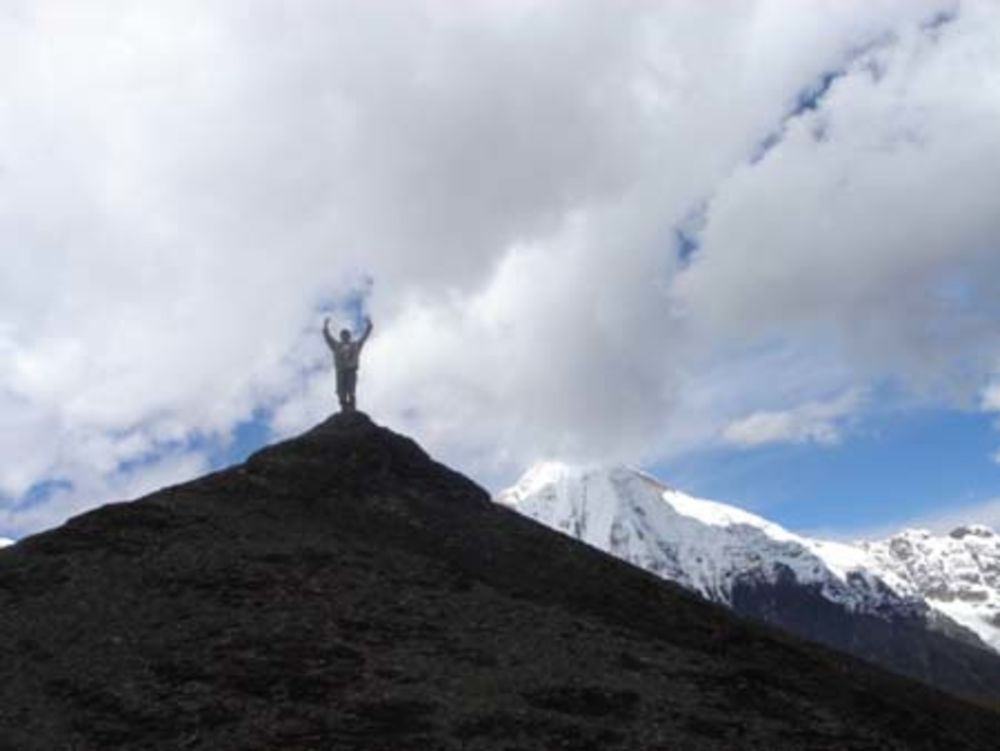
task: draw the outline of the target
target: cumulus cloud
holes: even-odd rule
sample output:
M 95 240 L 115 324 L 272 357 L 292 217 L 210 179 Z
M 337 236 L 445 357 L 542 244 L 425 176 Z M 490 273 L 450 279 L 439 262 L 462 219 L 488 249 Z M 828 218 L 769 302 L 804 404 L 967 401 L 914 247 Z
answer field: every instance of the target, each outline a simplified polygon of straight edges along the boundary
M 374 416 L 415 434 L 439 455 L 485 479 L 505 477 L 536 457 L 648 459 L 704 445 L 756 414 L 791 414 L 790 422 L 838 429 L 840 415 L 809 417 L 823 399 L 890 377 L 914 392 L 958 402 L 972 398 L 997 359 L 997 221 L 1000 10 L 985 0 L 730 1 L 715 3 L 510 2 L 377 4 L 358 2 L 145 3 L 35 0 L 5 4 L 0 17 L 0 411 L 0 489 L 10 529 L 27 530 L 128 489 L 121 478 L 155 472 L 150 457 L 186 456 L 150 478 L 167 482 L 200 469 L 206 454 L 193 446 L 230 441 L 234 425 L 263 413 L 280 435 L 305 427 L 331 409 L 326 356 L 315 329 L 323 313 L 350 323 L 359 290 L 377 325 L 362 372 L 361 400 Z
M 823 402 L 810 402 L 791 409 L 778 411 L 757 411 L 726 426 L 722 432 L 723 439 L 728 443 L 743 447 L 752 447 L 775 443 L 801 443 L 838 444 L 842 437 L 842 423 L 860 406 L 857 393 L 849 392 L 834 399 Z
M 838 347 L 859 375 L 902 377 L 918 388 L 946 391 L 970 402 L 997 352 L 1000 279 L 997 251 L 1000 217 L 988 205 L 1000 187 L 1000 139 L 992 126 L 1000 112 L 1000 41 L 992 31 L 1000 21 L 1000 9 L 990 3 L 965 3 L 956 17 L 940 26 L 908 26 L 845 60 L 821 99 L 784 122 L 763 158 L 743 165 L 719 185 L 709 205 L 700 254 L 677 281 L 676 294 L 693 319 L 708 332 L 757 336 L 764 330 L 785 337 L 825 337 L 830 346 Z

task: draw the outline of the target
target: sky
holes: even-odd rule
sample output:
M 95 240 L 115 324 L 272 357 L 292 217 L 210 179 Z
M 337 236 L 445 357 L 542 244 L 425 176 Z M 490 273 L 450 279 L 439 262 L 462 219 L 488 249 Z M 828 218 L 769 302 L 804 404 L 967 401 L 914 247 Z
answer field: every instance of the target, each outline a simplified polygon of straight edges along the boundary
M 319 330 L 323 316 L 354 327 L 368 314 L 376 326 L 363 358 L 358 402 L 375 420 L 418 439 L 432 454 L 497 491 L 537 460 L 634 463 L 689 491 L 745 506 L 794 528 L 841 536 L 966 520 L 1000 524 L 1000 5 L 993 0 L 496 0 L 381 3 L 341 0 L 128 2 L 124 0 L 7 0 L 0 12 L 0 535 L 20 538 L 107 501 L 127 499 L 237 461 L 265 443 L 306 430 L 334 410 L 332 373 Z

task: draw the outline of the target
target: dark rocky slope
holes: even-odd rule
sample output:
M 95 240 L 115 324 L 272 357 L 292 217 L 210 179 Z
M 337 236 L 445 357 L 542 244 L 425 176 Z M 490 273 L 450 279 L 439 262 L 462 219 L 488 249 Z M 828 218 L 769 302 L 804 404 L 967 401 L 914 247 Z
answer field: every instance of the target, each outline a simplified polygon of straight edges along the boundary
M 356 415 L 334 417 L 301 437 L 266 449 L 241 466 L 128 503 L 107 506 L 0 552 L 0 749 L 364 749 L 368 751 L 487 749 L 994 749 L 1000 733 L 1000 716 L 839 655 L 745 622 L 672 586 L 493 504 L 483 489 L 428 458 L 417 445 Z
M 802 585 L 789 574 L 770 582 L 739 581 L 733 588 L 732 607 L 735 612 L 748 618 L 761 621 L 802 637 L 851 654 L 890 670 L 988 706 L 1000 706 L 1000 657 L 974 636 L 954 623 L 935 621 L 933 612 L 871 614 L 852 611 L 831 601 L 815 586 Z

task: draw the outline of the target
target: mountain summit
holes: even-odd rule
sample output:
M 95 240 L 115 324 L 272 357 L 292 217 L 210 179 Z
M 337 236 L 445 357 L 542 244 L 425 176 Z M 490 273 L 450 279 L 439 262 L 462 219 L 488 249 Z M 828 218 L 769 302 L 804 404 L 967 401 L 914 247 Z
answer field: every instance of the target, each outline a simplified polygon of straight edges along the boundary
M 853 660 L 740 620 L 718 606 L 495 504 L 479 486 L 429 458 L 414 442 L 376 425 L 361 413 L 335 416 L 300 437 L 267 448 L 240 465 L 129 503 L 111 504 L 0 551 L 0 749 L 23 751 L 62 749 L 353 749 L 365 751 L 535 749 L 993 749 L 1000 730 L 998 715 Z

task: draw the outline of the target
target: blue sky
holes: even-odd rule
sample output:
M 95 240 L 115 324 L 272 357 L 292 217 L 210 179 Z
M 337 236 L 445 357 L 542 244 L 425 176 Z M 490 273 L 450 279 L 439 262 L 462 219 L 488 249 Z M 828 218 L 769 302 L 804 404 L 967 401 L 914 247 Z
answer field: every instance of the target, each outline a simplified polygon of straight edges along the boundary
M 991 514 L 975 519 L 977 507 L 1000 497 L 1000 465 L 993 459 L 999 440 L 994 418 L 979 412 L 926 408 L 880 410 L 858 421 L 842 439 L 832 446 L 812 443 L 771 445 L 760 448 L 719 448 L 693 452 L 646 468 L 667 483 L 699 496 L 727 502 L 752 510 L 793 530 L 837 537 L 881 535 L 911 524 L 924 524 L 969 513 L 968 522 L 996 523 Z M 277 438 L 268 426 L 270 415 L 263 413 L 236 426 L 229 441 L 199 441 L 199 446 L 207 451 L 212 470 L 239 463 Z M 40 486 L 34 492 L 39 498 L 52 489 Z
M 851 434 L 835 445 L 776 445 L 753 449 L 722 448 L 696 452 L 646 468 L 666 483 L 700 496 L 731 503 L 753 511 L 794 530 L 838 537 L 889 533 L 911 523 L 923 523 L 967 512 L 974 515 L 976 506 L 1000 497 L 1000 465 L 993 460 L 998 437 L 993 418 L 976 412 L 927 408 L 881 412 L 869 416 L 853 427 Z M 239 425 L 230 444 L 213 450 L 212 459 L 216 468 L 239 462 L 273 439 L 264 418 Z
M 993 419 L 980 413 L 926 408 L 879 413 L 864 418 L 842 442 L 832 446 L 810 444 L 769 446 L 756 449 L 722 449 L 696 454 L 652 467 L 653 473 L 685 490 L 704 497 L 727 501 L 754 511 L 793 530 L 841 536 L 880 534 L 911 524 L 929 523 L 938 518 L 977 512 L 975 507 L 1000 497 L 1000 466 L 992 459 L 998 441 Z M 969 522 L 997 523 L 990 513 L 990 518 L 969 518 Z

